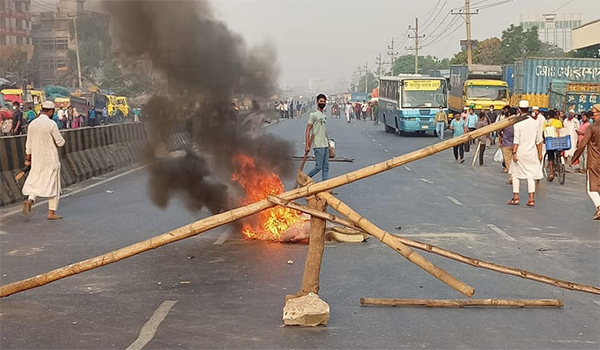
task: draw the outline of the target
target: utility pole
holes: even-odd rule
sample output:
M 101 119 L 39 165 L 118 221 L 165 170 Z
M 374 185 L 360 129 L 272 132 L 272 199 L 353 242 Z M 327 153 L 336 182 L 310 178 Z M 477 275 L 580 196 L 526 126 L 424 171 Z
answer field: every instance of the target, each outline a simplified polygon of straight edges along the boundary
M 74 28 L 74 37 L 76 45 L 75 46 L 78 74 L 78 87 L 80 88 L 82 87 L 82 83 L 81 66 L 80 61 L 79 46 L 78 39 L 77 26 L 76 22 L 77 16 L 73 17 L 72 16 Z
M 465 0 L 465 6 L 464 11 L 460 10 L 456 12 L 451 12 L 451 14 L 456 15 L 465 15 L 466 30 L 467 42 L 467 61 L 468 65 L 472 65 L 472 50 L 471 27 L 471 15 L 474 15 L 478 14 L 479 10 L 472 12 L 470 10 L 470 0 Z
M 415 74 L 418 74 L 418 52 L 421 47 L 419 45 L 419 39 L 421 39 L 425 37 L 425 35 L 419 35 L 418 18 L 415 18 L 415 27 L 409 26 L 410 27 L 408 28 L 413 30 L 415 34 L 412 37 L 409 33 L 408 37 L 415 40 L 415 42 L 414 47 L 408 47 L 405 49 L 410 50 L 414 50 L 415 52 Z
M 376 57 L 375 61 L 378 67 L 378 69 L 377 74 L 379 79 L 383 74 L 383 68 L 382 68 L 384 64 L 386 64 L 388 63 L 383 61 L 381 53 L 378 53 L 380 54 Z M 379 85 L 379 80 L 378 82 L 378 87 Z
M 364 66 L 365 74 L 365 93 L 368 93 L 368 61 L 366 61 Z
M 394 73 L 393 71 L 394 69 L 394 64 L 395 58 L 398 54 L 399 53 L 394 50 L 394 38 L 392 37 L 391 41 L 391 45 L 392 46 L 388 45 L 388 51 L 387 53 L 389 57 L 390 55 L 391 69 L 391 74 L 393 77 Z

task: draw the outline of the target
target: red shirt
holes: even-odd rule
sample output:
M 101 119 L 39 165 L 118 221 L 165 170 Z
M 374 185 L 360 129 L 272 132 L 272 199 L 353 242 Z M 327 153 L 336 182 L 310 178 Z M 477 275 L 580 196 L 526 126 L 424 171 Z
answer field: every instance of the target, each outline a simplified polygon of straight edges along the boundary
M 579 128 L 578 138 L 578 142 L 581 142 L 583 138 L 585 131 L 590 125 L 589 120 L 588 122 L 582 123 Z

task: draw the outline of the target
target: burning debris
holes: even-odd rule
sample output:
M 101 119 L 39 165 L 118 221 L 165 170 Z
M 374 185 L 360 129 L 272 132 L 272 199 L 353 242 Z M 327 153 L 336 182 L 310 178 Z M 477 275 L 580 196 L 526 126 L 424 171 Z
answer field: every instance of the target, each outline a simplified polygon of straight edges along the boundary
M 248 49 L 242 38 L 213 16 L 211 8 L 207 1 L 159 1 L 105 1 L 104 6 L 111 15 L 113 36 L 120 54 L 130 57 L 149 60 L 156 71 L 164 77 L 162 91 L 151 98 L 144 108 L 144 114 L 148 116 L 148 131 L 150 142 L 155 152 L 149 158 L 154 160 L 157 151 L 173 134 L 173 125 L 184 123 L 193 143 L 184 157 L 155 162 L 150 168 L 149 190 L 152 201 L 160 207 L 165 207 L 173 196 L 184 197 L 190 210 L 199 210 L 205 207 L 213 213 L 283 192 L 283 185 L 279 177 L 292 175 L 292 146 L 282 139 L 257 133 L 256 123 L 261 123 L 264 118 L 256 111 L 243 119 L 230 106 L 235 94 L 267 97 L 275 91 L 278 71 L 274 50 L 267 45 Z M 304 219 L 300 213 L 284 208 L 275 208 L 259 214 L 243 224 L 243 233 L 249 239 L 278 240 L 282 233 L 295 223 Z M 239 200 L 235 198 L 238 193 L 242 193 Z

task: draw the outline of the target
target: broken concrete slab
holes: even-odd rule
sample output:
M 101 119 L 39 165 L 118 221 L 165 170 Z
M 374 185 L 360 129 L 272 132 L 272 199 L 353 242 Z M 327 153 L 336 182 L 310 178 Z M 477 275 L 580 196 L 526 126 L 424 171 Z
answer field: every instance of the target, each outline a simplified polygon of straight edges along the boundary
M 330 312 L 330 308 L 328 304 L 320 298 L 317 294 L 310 293 L 304 296 L 287 300 L 283 309 L 283 319 L 284 325 L 288 326 L 315 327 L 319 325 L 326 325 L 329 319 Z

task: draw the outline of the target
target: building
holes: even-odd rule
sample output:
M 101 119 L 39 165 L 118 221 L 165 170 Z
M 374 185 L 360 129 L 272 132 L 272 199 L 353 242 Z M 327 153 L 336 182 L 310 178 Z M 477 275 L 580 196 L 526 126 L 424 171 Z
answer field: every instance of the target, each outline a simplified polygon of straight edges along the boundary
M 323 83 L 321 79 L 319 78 L 310 78 L 308 81 L 308 88 L 309 92 L 314 93 L 316 93 L 321 92 L 321 91 L 323 87 Z
M 33 17 L 32 32 L 32 42 L 35 48 L 35 56 L 39 63 L 39 77 L 41 85 L 57 84 L 59 79 L 67 70 L 69 63 L 69 51 L 75 51 L 78 49 L 75 37 L 75 27 L 77 19 L 83 17 L 87 20 L 94 21 L 101 21 L 103 26 L 108 32 L 109 19 L 108 15 L 87 11 L 84 10 L 84 0 L 59 0 L 58 4 L 57 11 L 44 12 L 40 13 Z
M 593 57 L 600 58 L 600 19 L 584 24 L 578 27 L 573 29 L 573 34 L 572 49 L 577 51 L 584 50 L 588 50 L 593 51 L 591 56 Z
M 26 51 L 30 59 L 33 53 L 31 33 L 31 0 L 0 0 L 0 57 L 7 57 L 18 51 Z
M 530 30 L 535 26 L 538 30 L 538 36 L 541 41 L 546 43 L 555 45 L 559 47 L 564 51 L 567 52 L 572 50 L 572 30 L 577 27 L 581 26 L 581 13 L 562 13 L 558 14 L 552 14 L 520 15 L 520 23 L 525 30 Z

